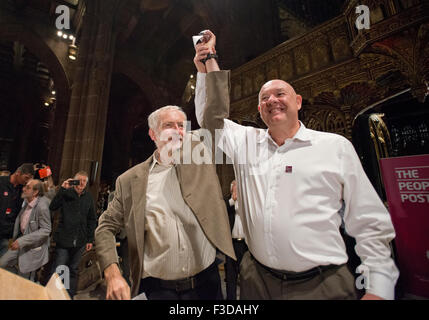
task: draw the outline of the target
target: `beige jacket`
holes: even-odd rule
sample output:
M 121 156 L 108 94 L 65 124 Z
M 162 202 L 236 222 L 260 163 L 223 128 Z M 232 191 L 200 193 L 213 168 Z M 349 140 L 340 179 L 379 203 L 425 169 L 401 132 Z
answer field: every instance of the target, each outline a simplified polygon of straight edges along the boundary
M 115 235 L 124 227 L 128 240 L 131 289 L 132 297 L 137 296 L 144 267 L 143 259 L 144 255 L 144 242 L 145 238 L 144 229 L 147 187 L 149 171 L 153 155 L 144 162 L 128 170 L 117 179 L 114 199 L 110 202 L 106 211 L 100 216 L 99 225 L 95 232 L 95 239 L 97 256 L 102 271 L 112 263 L 118 263 Z M 227 213 L 216 171 L 215 165 L 209 164 L 180 164 L 176 166 L 177 174 L 184 200 L 195 215 L 209 241 L 223 253 L 235 259 Z M 201 143 L 193 141 L 192 149 Z M 190 131 L 189 136 L 195 134 Z

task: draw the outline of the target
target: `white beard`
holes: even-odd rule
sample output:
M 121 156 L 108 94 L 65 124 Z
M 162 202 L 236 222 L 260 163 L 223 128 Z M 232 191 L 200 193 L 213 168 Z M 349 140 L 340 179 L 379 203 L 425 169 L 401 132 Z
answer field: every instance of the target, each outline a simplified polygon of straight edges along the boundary
M 172 129 L 167 129 L 162 131 L 158 137 L 157 137 L 159 141 L 167 141 L 167 143 L 160 148 L 158 148 L 160 159 L 162 163 L 173 163 L 178 161 L 179 151 L 182 145 L 182 137 L 176 130 Z

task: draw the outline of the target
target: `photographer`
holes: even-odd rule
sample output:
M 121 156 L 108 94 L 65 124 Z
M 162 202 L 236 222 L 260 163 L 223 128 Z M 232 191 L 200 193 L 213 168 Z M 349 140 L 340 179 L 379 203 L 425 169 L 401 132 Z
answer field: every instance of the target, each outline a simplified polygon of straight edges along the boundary
M 82 171 L 77 173 L 73 179 L 68 179 L 62 184 L 60 189 L 52 201 L 49 208 L 53 211 L 60 209 L 60 215 L 58 227 L 54 235 L 54 240 L 56 244 L 55 259 L 52 272 L 55 272 L 58 266 L 68 266 L 70 274 L 70 284 L 69 293 L 72 298 L 76 293 L 78 269 L 80 261 L 83 253 L 92 249 L 96 224 L 94 201 L 90 193 L 86 191 L 86 187 L 88 180 L 88 174 Z

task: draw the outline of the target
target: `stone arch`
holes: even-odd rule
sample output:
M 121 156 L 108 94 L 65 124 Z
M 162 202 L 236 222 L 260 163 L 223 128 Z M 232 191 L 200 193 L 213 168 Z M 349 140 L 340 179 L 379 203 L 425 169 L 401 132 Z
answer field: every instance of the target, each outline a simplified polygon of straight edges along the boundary
M 7 41 L 19 41 L 41 61 L 49 70 L 55 84 L 56 93 L 56 106 L 53 125 L 51 132 L 56 134 L 50 134 L 49 151 L 47 162 L 51 165 L 55 178 L 58 178 L 60 170 L 62 151 L 64 140 L 67 117 L 70 102 L 71 88 L 71 81 L 63 64 L 60 59 L 44 39 L 34 31 L 18 23 L 0 23 L 0 39 Z
M 116 57 L 114 63 L 112 74 L 122 74 L 134 82 L 146 96 L 152 106 L 158 106 L 165 105 L 169 103 L 169 97 L 167 92 L 153 83 L 153 82 L 144 71 L 132 64 L 128 61 L 120 57 Z

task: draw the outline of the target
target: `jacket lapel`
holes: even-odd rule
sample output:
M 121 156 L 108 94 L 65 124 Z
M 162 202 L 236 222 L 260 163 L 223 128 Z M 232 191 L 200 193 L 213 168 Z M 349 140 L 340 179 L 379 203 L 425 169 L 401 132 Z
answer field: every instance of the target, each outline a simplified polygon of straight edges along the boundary
M 142 265 L 143 264 L 144 238 L 144 232 L 143 232 L 145 216 L 146 201 L 146 197 L 148 178 L 150 165 L 152 162 L 152 157 L 151 155 L 136 171 L 136 175 L 132 178 L 131 182 L 132 204 L 132 217 L 131 217 L 134 221 L 135 228 L 136 242 L 138 249 L 139 259 Z
M 26 203 L 21 209 L 15 221 L 13 235 L 13 237 L 15 240 L 20 232 L 20 223 L 22 215 L 26 208 L 28 204 Z
M 198 176 L 201 171 L 205 171 L 207 166 L 203 164 L 195 164 L 193 160 L 184 162 L 183 155 L 183 149 L 181 149 L 180 160 L 179 164 L 177 164 L 176 169 L 177 175 L 181 189 L 182 195 L 184 199 L 187 204 L 192 210 L 195 214 L 195 211 L 191 204 L 188 201 L 189 196 L 192 194 L 192 190 L 198 190 L 198 186 L 201 182 L 199 181 Z M 191 150 L 186 152 L 193 152 L 196 147 L 203 144 L 199 141 L 194 141 L 190 140 Z M 188 134 L 186 138 L 191 139 L 191 134 Z

